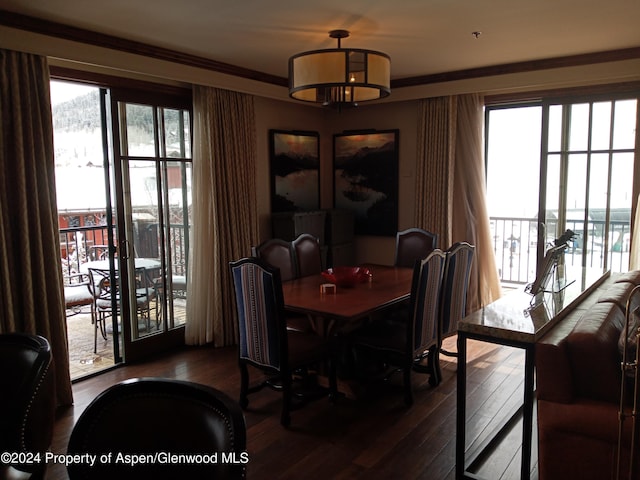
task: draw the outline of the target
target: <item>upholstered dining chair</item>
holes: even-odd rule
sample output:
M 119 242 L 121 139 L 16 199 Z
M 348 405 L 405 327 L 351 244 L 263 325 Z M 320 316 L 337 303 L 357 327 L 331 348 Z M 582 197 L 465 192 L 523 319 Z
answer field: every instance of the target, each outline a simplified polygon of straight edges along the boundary
M 245 479 L 246 451 L 246 424 L 240 406 L 223 392 L 208 386 L 185 381 L 165 378 L 133 378 L 109 387 L 99 395 L 86 407 L 73 428 L 68 445 L 68 454 L 95 454 L 99 460 L 92 466 L 87 462 L 72 463 L 67 468 L 70 480 L 87 479 L 98 480 L 109 479 L 128 480 L 144 478 L 233 479 Z M 152 461 L 131 465 L 123 461 L 118 462 L 115 455 L 130 455 L 152 459 Z M 168 454 L 177 455 L 192 455 L 197 459 L 189 462 L 166 460 Z M 111 459 L 102 458 L 111 453 Z M 223 460 L 219 455 L 225 455 L 227 460 Z M 197 455 L 204 456 L 199 461 Z M 218 455 L 216 460 L 210 455 Z
M 281 277 L 281 281 L 286 281 L 294 279 L 298 277 L 298 266 L 296 260 L 296 254 L 292 243 L 281 239 L 269 239 L 252 248 L 252 256 L 263 260 L 268 264 L 279 269 Z M 291 330 L 306 332 L 312 331 L 312 325 L 307 316 L 288 312 L 286 315 L 287 328 Z
M 440 249 L 434 249 L 427 257 L 415 263 L 410 299 L 409 319 L 404 321 L 373 323 L 354 336 L 355 349 L 363 348 L 375 354 L 387 365 L 403 372 L 404 394 L 405 405 L 410 406 L 414 403 L 411 379 L 412 371 L 430 374 L 429 382 L 433 387 L 440 383 L 441 375 L 437 357 L 439 307 L 442 276 L 445 258 L 445 254 Z M 426 367 L 422 362 L 427 359 Z
M 443 339 L 456 334 L 458 322 L 466 316 L 467 295 L 472 264 L 474 255 L 475 247 L 467 242 L 456 242 L 446 252 L 446 258 L 443 279 L 440 314 L 440 339 L 439 352 L 448 356 L 457 356 L 457 353 L 441 350 L 441 344 Z
M 292 241 L 292 245 L 294 252 L 297 269 L 297 277 L 301 277 L 319 274 L 322 270 L 322 260 L 320 244 L 317 237 L 304 232 Z
M 297 266 L 295 260 L 295 254 L 291 242 L 276 238 L 267 240 L 252 248 L 252 255 L 263 260 L 271 266 L 279 268 L 282 281 L 287 281 L 297 277 Z
M 0 397 L 0 451 L 19 454 L 31 455 L 38 454 L 44 456 L 50 446 L 52 440 L 55 416 L 55 397 L 54 370 L 49 342 L 41 336 L 16 333 L 0 334 L 0 379 L 2 390 Z M 32 480 L 44 478 L 47 465 L 44 461 L 37 463 L 12 463 L 4 460 L 0 466 L 0 478 L 24 478 L 24 473 L 29 473 Z
M 282 392 L 282 405 L 281 422 L 284 427 L 290 425 L 290 412 L 295 408 L 292 403 L 293 385 L 293 372 L 329 361 L 330 398 L 334 398 L 337 391 L 336 378 L 336 368 L 326 339 L 313 333 L 305 333 L 287 329 L 285 321 L 283 297 L 280 270 L 259 259 L 251 257 L 229 263 L 235 291 L 239 329 L 239 361 L 241 377 L 240 405 L 246 409 L 248 405 L 248 395 L 268 386 Z M 257 386 L 249 388 L 249 365 L 266 373 L 271 377 Z
M 413 268 L 415 261 L 428 257 L 426 256 L 437 247 L 437 234 L 429 232 L 423 229 L 417 228 L 410 228 L 396 233 L 395 266 Z

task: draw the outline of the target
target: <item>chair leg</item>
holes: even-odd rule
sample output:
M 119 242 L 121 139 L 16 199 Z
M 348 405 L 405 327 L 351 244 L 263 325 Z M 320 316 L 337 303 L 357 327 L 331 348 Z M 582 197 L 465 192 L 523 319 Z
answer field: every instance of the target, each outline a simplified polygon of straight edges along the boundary
M 241 364 L 240 367 L 241 377 L 241 381 L 240 398 L 239 403 L 242 409 L 246 409 L 248 406 L 248 389 L 249 377 L 248 368 L 246 364 Z
M 405 396 L 404 400 L 407 407 L 412 406 L 413 402 L 413 394 L 412 389 L 411 378 L 412 364 L 403 368 L 404 388 L 405 392 Z
M 282 374 L 282 387 L 283 401 L 281 417 L 281 423 L 284 427 L 288 427 L 290 424 L 290 415 L 292 398 L 292 382 L 291 373 L 287 372 Z
M 434 387 L 440 384 L 442 377 L 439 360 L 439 350 L 437 346 L 433 346 L 429 348 L 428 359 L 428 366 L 427 366 L 430 376 L 429 380 L 429 384 Z
M 337 375 L 337 362 L 332 358 L 329 363 L 329 400 L 334 403 L 338 398 Z

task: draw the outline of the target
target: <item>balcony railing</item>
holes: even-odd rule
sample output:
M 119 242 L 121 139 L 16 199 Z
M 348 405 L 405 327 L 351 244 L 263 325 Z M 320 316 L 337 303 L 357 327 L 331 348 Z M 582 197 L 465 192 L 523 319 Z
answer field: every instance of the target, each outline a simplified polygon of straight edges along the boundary
M 60 239 L 60 248 L 64 278 L 68 279 L 81 272 L 81 265 L 86 262 L 108 258 L 108 225 L 99 225 L 97 226 L 90 226 L 63 228 L 59 229 Z M 171 263 L 173 276 L 186 276 L 187 262 L 187 245 L 184 224 L 173 224 L 170 226 L 168 242 L 171 247 Z M 136 238 L 134 242 L 137 257 L 159 258 L 158 243 L 158 233 L 157 224 L 148 223 L 143 226 L 139 225 L 134 229 Z
M 500 278 L 503 283 L 525 284 L 534 281 L 536 274 L 537 235 L 538 224 L 536 219 L 517 217 L 490 217 L 492 241 Z M 569 265 L 581 265 L 583 254 L 586 248 L 587 267 L 604 268 L 605 254 L 605 221 L 589 221 L 587 235 L 582 232 L 583 221 L 567 220 L 567 227 L 579 234 L 566 251 L 565 260 Z M 628 270 L 630 237 L 630 222 L 610 221 L 609 226 L 607 267 L 614 272 L 622 272 Z M 551 242 L 563 233 L 557 231 L 557 224 L 549 221 L 546 226 L 546 234 L 547 242 Z

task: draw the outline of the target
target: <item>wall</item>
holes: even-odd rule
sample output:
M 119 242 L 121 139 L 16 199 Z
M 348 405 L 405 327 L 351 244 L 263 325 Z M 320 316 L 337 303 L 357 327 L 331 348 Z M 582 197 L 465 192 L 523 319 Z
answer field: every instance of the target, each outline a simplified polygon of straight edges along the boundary
M 271 237 L 270 221 L 269 137 L 267 132 L 271 129 L 319 131 L 320 137 L 320 176 L 321 208 L 333 208 L 333 134 L 348 130 L 375 129 L 380 130 L 399 129 L 399 230 L 413 226 L 415 206 L 414 202 L 417 136 L 418 101 L 409 101 L 390 104 L 362 105 L 356 109 L 339 112 L 306 105 L 255 97 L 257 149 L 257 189 L 261 241 Z M 395 237 L 356 237 L 356 263 L 371 263 L 392 264 L 394 259 Z

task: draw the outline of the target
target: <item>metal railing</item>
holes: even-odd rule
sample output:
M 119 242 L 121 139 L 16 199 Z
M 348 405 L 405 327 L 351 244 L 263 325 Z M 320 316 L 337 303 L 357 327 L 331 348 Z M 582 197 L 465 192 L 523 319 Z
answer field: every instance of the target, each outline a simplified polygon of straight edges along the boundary
M 109 230 L 107 225 L 72 227 L 59 229 L 60 241 L 60 252 L 62 261 L 63 275 L 66 282 L 82 271 L 80 266 L 86 262 L 108 258 L 108 234 Z M 181 224 L 171 224 L 169 231 L 169 241 L 171 256 L 172 275 L 185 276 L 187 267 L 187 240 L 185 236 L 185 227 Z M 135 229 L 137 233 L 134 242 L 137 256 L 155 258 L 159 256 L 158 249 L 157 224 L 146 224 L 144 228 Z
M 536 274 L 536 261 L 538 234 L 538 219 L 519 217 L 490 217 L 492 242 L 500 278 L 503 283 L 525 284 L 534 281 Z M 583 230 L 583 221 L 567 220 L 567 227 L 578 234 L 565 253 L 565 261 L 570 265 L 581 265 L 585 251 L 587 267 L 604 268 L 605 256 L 605 249 L 607 249 L 607 266 L 613 272 L 627 272 L 629 260 L 630 222 L 610 221 L 609 225 L 608 242 L 604 239 L 605 221 L 589 221 L 586 236 Z M 551 242 L 564 232 L 557 232 L 557 224 L 549 221 L 546 226 L 547 242 Z

